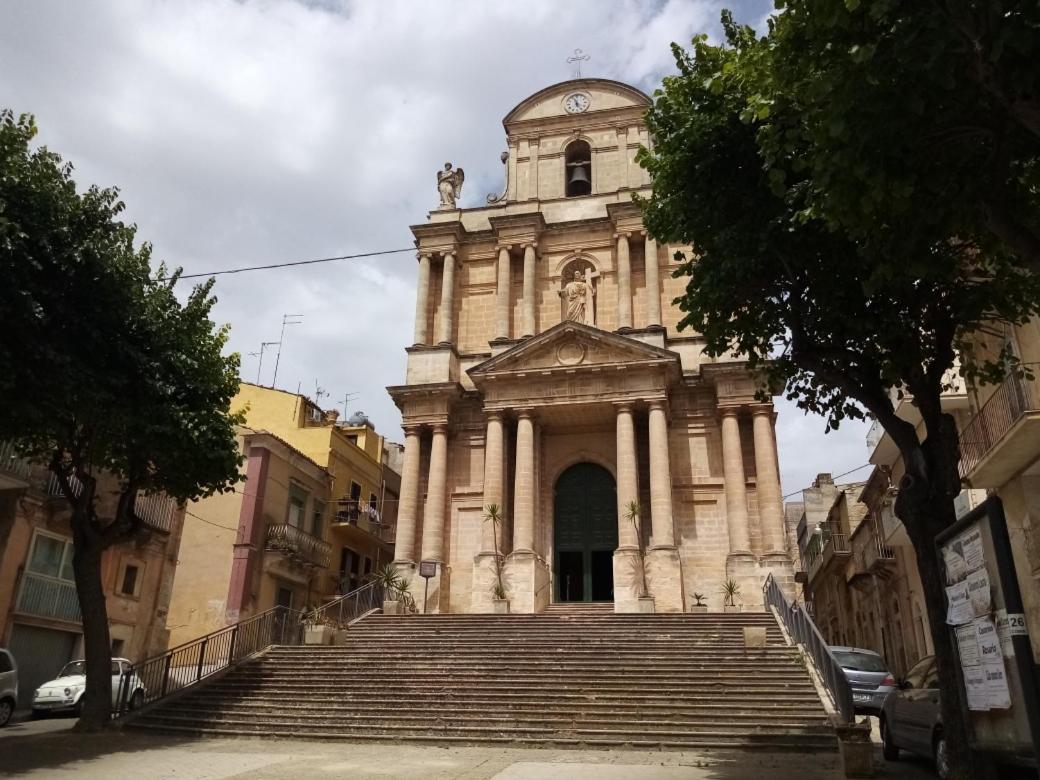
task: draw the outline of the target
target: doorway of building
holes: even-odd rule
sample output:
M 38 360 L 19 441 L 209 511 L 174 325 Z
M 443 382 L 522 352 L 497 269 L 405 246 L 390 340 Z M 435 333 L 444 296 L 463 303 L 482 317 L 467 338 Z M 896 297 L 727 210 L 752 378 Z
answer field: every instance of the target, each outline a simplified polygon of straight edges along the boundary
M 554 496 L 554 596 L 556 602 L 613 601 L 613 554 L 618 544 L 616 490 L 614 479 L 606 469 L 591 463 L 579 463 L 567 469 L 557 480 Z

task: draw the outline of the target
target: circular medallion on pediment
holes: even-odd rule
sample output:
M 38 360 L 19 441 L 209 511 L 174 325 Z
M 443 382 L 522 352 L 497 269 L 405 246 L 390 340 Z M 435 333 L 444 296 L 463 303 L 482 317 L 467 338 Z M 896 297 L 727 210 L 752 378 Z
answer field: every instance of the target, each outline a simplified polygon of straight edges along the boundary
M 585 360 L 587 353 L 585 345 L 572 341 L 560 345 L 556 351 L 556 356 L 557 362 L 561 365 L 576 365 L 580 364 Z

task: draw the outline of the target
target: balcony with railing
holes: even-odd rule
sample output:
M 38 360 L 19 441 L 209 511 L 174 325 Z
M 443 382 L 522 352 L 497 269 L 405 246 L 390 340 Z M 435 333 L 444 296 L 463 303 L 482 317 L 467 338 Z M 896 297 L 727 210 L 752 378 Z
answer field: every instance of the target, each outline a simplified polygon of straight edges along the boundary
M 330 566 L 332 549 L 330 544 L 292 525 L 283 523 L 270 525 L 267 532 L 266 549 L 283 555 L 297 563 L 314 568 L 326 568 Z
M 1040 456 L 1040 399 L 1034 384 L 1012 374 L 1004 381 L 960 433 L 960 474 L 971 486 L 977 488 L 998 488 Z
M 853 533 L 851 542 L 853 566 L 848 570 L 848 583 L 854 586 L 865 586 L 872 582 L 874 577 L 888 579 L 894 570 L 896 562 L 894 549 L 886 543 L 882 519 L 874 515 L 868 515 Z
M 394 531 L 392 527 L 379 521 L 379 513 L 372 513 L 368 505 L 353 499 L 342 499 L 337 502 L 336 510 L 332 520 L 332 527 L 353 527 L 365 532 L 388 544 L 392 544 L 394 540 Z
M 148 494 L 143 492 L 138 494 L 135 503 L 135 514 L 149 527 L 164 533 L 170 533 L 178 508 L 176 501 L 164 493 L 156 493 Z
M 844 563 L 851 554 L 851 549 L 848 535 L 842 532 L 840 526 L 830 522 L 822 523 L 818 530 L 811 538 L 806 549 L 806 568 L 810 582 L 837 562 Z
M 73 582 L 55 577 L 26 571 L 23 576 L 15 609 L 18 613 L 28 616 L 60 620 L 72 623 L 81 623 L 81 614 L 76 587 Z

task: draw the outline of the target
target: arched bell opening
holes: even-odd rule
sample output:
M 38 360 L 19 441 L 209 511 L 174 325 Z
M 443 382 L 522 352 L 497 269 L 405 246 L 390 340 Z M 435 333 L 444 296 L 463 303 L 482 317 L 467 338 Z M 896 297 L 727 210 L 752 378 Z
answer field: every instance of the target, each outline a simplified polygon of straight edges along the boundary
M 591 194 L 591 175 L 592 171 L 591 158 L 591 148 L 587 142 L 582 140 L 575 140 L 566 147 L 565 154 L 565 196 L 570 197 L 582 196 Z

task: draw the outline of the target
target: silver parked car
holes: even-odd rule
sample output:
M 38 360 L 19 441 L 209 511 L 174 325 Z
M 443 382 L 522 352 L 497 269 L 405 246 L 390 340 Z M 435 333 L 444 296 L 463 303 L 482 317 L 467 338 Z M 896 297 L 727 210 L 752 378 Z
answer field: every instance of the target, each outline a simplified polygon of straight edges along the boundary
M 16 705 L 18 693 L 18 679 L 17 668 L 12 655 L 8 650 L 0 648 L 0 727 L 7 726 L 13 714 Z
M 938 776 L 943 780 L 948 776 L 949 768 L 947 762 L 945 741 L 943 737 L 938 684 L 938 669 L 933 656 L 925 656 L 911 669 L 896 690 L 886 701 L 880 717 L 884 759 L 891 761 L 898 760 L 901 749 L 934 759 Z
M 852 690 L 855 712 L 876 715 L 880 714 L 886 698 L 896 687 L 895 679 L 888 669 L 887 665 L 878 653 L 864 649 L 841 646 L 833 646 L 829 649 L 842 668 Z

